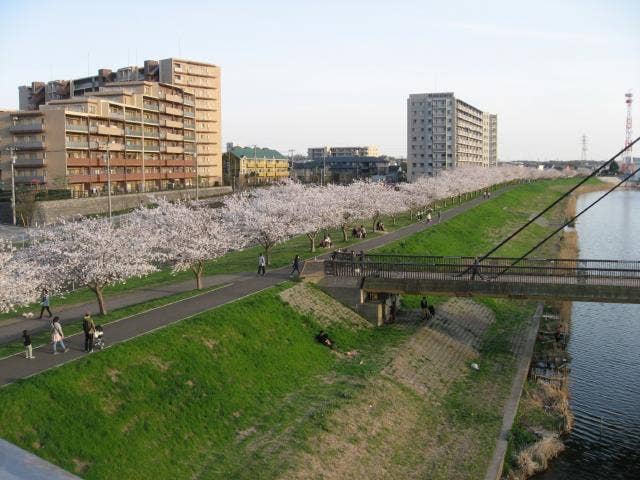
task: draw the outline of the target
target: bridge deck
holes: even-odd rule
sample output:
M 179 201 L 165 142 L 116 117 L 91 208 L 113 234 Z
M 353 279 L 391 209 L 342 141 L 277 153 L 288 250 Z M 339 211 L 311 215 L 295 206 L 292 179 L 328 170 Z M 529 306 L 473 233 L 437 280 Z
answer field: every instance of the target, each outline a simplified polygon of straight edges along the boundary
M 556 259 L 529 259 L 513 264 L 517 259 L 503 258 L 490 258 L 475 264 L 473 257 L 431 257 L 380 255 L 355 255 L 339 253 L 325 263 L 325 274 L 338 276 L 363 278 L 363 291 L 370 292 L 403 293 L 412 294 L 441 293 L 459 296 L 494 296 L 518 298 L 549 299 L 625 303 L 640 303 L 640 262 L 629 261 Z

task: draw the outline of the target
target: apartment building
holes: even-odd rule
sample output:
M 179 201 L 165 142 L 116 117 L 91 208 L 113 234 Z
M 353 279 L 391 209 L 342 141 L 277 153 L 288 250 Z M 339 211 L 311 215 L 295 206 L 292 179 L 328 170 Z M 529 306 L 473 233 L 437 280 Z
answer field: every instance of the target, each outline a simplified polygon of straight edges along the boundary
M 309 160 L 317 160 L 329 157 L 352 157 L 356 156 L 375 157 L 379 156 L 379 151 L 377 146 L 364 146 L 342 147 L 333 147 L 325 146 L 323 147 L 308 148 L 308 156 Z
M 302 162 L 295 162 L 292 166 L 292 177 L 302 182 L 348 184 L 355 180 L 369 178 L 386 179 L 390 173 L 391 161 L 388 157 L 354 155 L 356 156 L 333 156 Z
M 411 94 L 407 101 L 407 176 L 410 181 L 420 176 L 429 175 L 436 175 L 443 170 L 464 165 L 487 166 L 491 164 L 491 151 L 497 162 L 497 115 L 486 114 L 472 105 L 457 98 L 451 92 L 437 93 Z
M 112 82 L 98 90 L 64 100 L 54 100 L 39 106 L 39 110 L 0 112 L 0 134 L 2 151 L 11 148 L 15 156 L 15 180 L 17 185 L 43 185 L 49 188 L 69 189 L 78 197 L 100 194 L 107 191 L 107 183 L 111 183 L 112 193 L 147 192 L 194 186 L 196 179 L 196 166 L 199 159 L 196 155 L 196 96 L 175 85 L 142 81 L 128 82 Z M 7 182 L 10 174 L 10 155 L 3 155 L 0 159 L 0 181 Z
M 233 146 L 230 150 L 223 154 L 223 172 L 225 183 L 236 187 L 277 182 L 285 179 L 289 177 L 289 162 L 288 158 L 276 150 L 268 148 Z
M 145 60 L 142 67 L 132 66 L 121 68 L 115 71 L 105 68 L 98 70 L 98 74 L 71 80 L 57 80 L 46 83 L 33 81 L 31 85 L 19 87 L 19 110 L 38 110 L 41 106 L 57 100 L 73 99 L 103 91 L 108 86 L 142 82 L 161 83 L 180 87 L 184 93 L 193 95 L 195 99 L 195 130 L 200 186 L 214 186 L 222 183 L 220 90 L 220 68 L 212 64 L 182 59 L 170 58 L 158 61 L 154 60 Z

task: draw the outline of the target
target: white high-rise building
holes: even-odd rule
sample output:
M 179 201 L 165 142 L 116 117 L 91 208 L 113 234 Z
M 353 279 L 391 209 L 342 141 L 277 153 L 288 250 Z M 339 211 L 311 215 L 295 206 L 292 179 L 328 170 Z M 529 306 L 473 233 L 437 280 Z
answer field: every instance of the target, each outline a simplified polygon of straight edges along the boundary
M 407 116 L 408 120 L 407 133 L 407 171 L 409 181 L 424 175 L 432 176 L 443 170 L 460 165 L 490 166 L 497 163 L 497 115 L 486 114 L 477 108 L 455 97 L 452 92 L 436 93 L 411 94 L 407 102 Z

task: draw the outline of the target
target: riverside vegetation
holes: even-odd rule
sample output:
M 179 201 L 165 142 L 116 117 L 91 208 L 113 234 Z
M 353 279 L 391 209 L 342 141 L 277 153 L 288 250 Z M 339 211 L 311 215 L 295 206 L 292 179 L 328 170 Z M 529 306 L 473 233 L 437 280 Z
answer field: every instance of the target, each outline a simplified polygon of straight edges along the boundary
M 144 478 L 255 478 L 258 471 L 261 478 L 341 478 L 353 468 L 371 478 L 482 478 L 495 443 L 514 370 L 513 339 L 518 337 L 534 308 L 530 302 L 487 299 L 459 304 L 443 298 L 438 309 L 472 314 L 482 326 L 469 345 L 450 339 L 442 331 L 411 320 L 374 329 L 353 318 L 355 314 L 313 287 L 286 283 L 58 368 L 0 389 L 0 430 L 4 438 L 88 479 Z M 523 185 L 452 219 L 382 249 L 386 252 L 477 255 L 483 252 L 574 183 L 574 179 Z M 532 245 L 558 219 L 550 215 L 498 253 L 512 256 Z M 322 328 L 336 341 L 337 350 L 329 350 L 312 338 Z M 451 362 L 431 362 L 426 354 L 439 344 L 444 359 L 452 352 Z M 304 300 L 322 295 L 322 301 L 303 309 Z M 470 360 L 481 364 L 479 373 L 468 368 Z M 410 310 L 416 299 L 407 298 L 405 305 Z M 301 289 L 297 295 L 287 294 L 292 288 Z M 328 312 L 316 307 L 325 303 Z

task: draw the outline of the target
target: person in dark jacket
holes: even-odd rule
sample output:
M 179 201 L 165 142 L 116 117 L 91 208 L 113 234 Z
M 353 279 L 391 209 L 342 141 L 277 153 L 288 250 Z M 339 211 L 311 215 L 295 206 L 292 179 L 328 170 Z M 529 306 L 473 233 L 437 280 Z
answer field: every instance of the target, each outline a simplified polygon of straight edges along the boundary
M 420 304 L 422 315 L 423 320 L 428 320 L 430 316 L 429 306 L 427 298 L 423 296 L 421 300 Z
M 95 324 L 89 312 L 87 312 L 83 319 L 83 329 L 85 337 L 85 344 L 84 351 L 89 353 L 93 351 L 93 345 L 95 329 Z
M 42 293 L 41 302 L 41 311 L 38 319 L 42 319 L 43 317 L 44 312 L 47 311 L 50 319 L 53 315 L 50 309 L 50 299 L 49 294 L 47 289 L 43 289 Z
M 27 359 L 34 359 L 35 357 L 33 356 L 32 349 L 32 343 L 30 335 L 28 331 L 29 330 L 23 330 L 23 335 L 22 333 L 23 340 L 23 344 L 25 347 L 25 355 Z
M 296 255 L 294 258 L 292 266 L 292 270 L 289 277 L 293 278 L 294 272 L 297 272 L 298 278 L 300 275 L 300 256 Z

